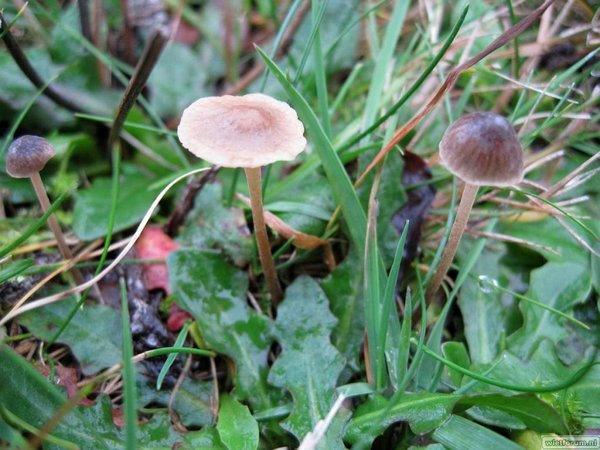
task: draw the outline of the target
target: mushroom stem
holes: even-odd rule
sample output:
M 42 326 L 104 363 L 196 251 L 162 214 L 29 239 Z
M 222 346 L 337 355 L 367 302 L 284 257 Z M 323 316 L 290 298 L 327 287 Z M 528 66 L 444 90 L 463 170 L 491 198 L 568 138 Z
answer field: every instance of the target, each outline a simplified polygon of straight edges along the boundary
M 247 180 L 249 191 L 254 228 L 260 260 L 267 283 L 273 301 L 276 305 L 283 298 L 281 287 L 279 283 L 274 264 L 268 239 L 263 210 L 262 195 L 261 176 L 260 167 L 256 168 L 244 168 Z
M 427 301 L 430 301 L 437 292 L 443 280 L 447 273 L 454 258 L 467 223 L 469 215 L 475 200 L 478 190 L 478 186 L 470 183 L 465 183 L 463 193 L 457 210 L 455 219 L 448 240 L 441 257 L 440 263 L 428 287 L 426 295 Z
M 64 259 L 69 260 L 74 257 L 67 244 L 61 229 L 53 213 L 46 219 L 56 239 L 59 250 Z M 45 212 L 49 209 L 51 205 L 41 178 L 40 174 L 37 172 L 30 175 L 30 179 L 43 212 Z M 84 277 L 78 269 L 74 268 L 71 270 L 77 284 L 81 284 L 85 282 Z

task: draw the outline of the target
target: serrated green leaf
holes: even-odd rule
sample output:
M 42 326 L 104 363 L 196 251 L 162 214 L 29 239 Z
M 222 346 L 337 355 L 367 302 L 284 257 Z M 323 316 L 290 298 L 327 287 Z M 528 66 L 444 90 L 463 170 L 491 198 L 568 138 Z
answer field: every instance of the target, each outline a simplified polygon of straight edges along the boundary
M 236 395 L 240 400 L 248 399 L 255 409 L 265 409 L 271 406 L 266 382 L 267 364 L 267 354 L 271 341 L 269 320 L 251 310 L 246 303 L 248 279 L 246 274 L 228 265 L 221 255 L 209 254 L 196 250 L 182 249 L 171 253 L 167 260 L 170 282 L 175 302 L 194 316 L 202 333 L 203 338 L 209 347 L 219 353 L 229 356 L 236 363 Z
M 291 414 L 282 426 L 293 434 L 300 440 L 313 429 L 317 422 L 325 417 L 333 402 L 336 383 L 344 365 L 342 356 L 331 343 L 330 336 L 336 320 L 329 309 L 327 298 L 317 283 L 311 278 L 303 276 L 296 279 L 286 290 L 284 301 L 279 306 L 274 333 L 282 348 L 282 353 L 273 365 L 268 378 L 270 383 L 279 387 L 284 387 L 290 391 L 294 400 L 294 404 Z
M 452 415 L 448 421 L 434 431 L 432 437 L 438 442 L 442 444 L 449 450 L 524 450 L 521 446 L 498 434 L 486 428 L 460 416 Z
M 192 247 L 208 249 L 214 248 L 221 249 L 226 256 L 236 265 L 241 267 L 251 260 L 253 248 L 253 239 L 247 227 L 243 211 L 237 208 L 225 208 L 222 204 L 222 187 L 219 183 L 207 184 L 196 198 L 193 210 L 189 213 L 177 240 Z
M 96 178 L 89 188 L 78 191 L 75 195 L 75 203 L 73 213 L 73 229 L 78 238 L 85 240 L 91 240 L 106 235 L 108 228 L 108 219 L 111 207 L 111 199 L 112 179 L 108 178 Z M 148 176 L 134 170 L 124 168 L 124 177 L 120 180 L 119 194 L 113 231 L 118 232 L 138 223 L 144 216 L 159 190 L 149 190 L 148 188 L 152 181 Z
M 259 433 L 258 424 L 250 412 L 247 406 L 243 405 L 229 395 L 220 396 L 220 405 L 217 428 L 220 438 L 224 445 L 230 450 L 253 450 L 258 447 Z
M 456 403 L 461 397 L 457 395 L 447 394 L 421 392 L 423 393 L 408 393 L 399 397 L 394 403 L 379 396 L 375 396 L 358 408 L 346 429 L 346 440 L 356 445 L 356 448 L 370 448 L 371 442 L 393 423 L 401 421 L 407 421 L 413 431 L 418 434 L 430 431 L 446 420 L 450 415 Z
M 119 312 L 112 308 L 102 305 L 84 305 L 77 313 L 60 336 L 59 342 L 67 344 L 79 362 L 82 371 L 86 376 L 96 373 L 102 369 L 120 363 L 122 358 L 121 345 L 121 334 Z M 37 337 L 46 340 L 50 340 L 65 321 L 77 303 L 75 299 L 69 298 L 28 312 L 19 319 L 21 324 L 26 327 Z
M 588 266 L 572 263 L 550 263 L 532 272 L 530 286 L 526 296 L 543 303 L 565 313 L 571 315 L 573 307 L 577 304 L 585 301 L 591 289 L 591 278 Z M 523 326 L 508 338 L 508 347 L 512 353 L 522 357 L 528 357 L 535 349 L 542 339 L 549 339 L 556 343 L 568 335 L 568 330 L 564 323 L 564 319 L 548 310 L 540 308 L 533 304 L 521 301 L 520 306 L 524 320 Z

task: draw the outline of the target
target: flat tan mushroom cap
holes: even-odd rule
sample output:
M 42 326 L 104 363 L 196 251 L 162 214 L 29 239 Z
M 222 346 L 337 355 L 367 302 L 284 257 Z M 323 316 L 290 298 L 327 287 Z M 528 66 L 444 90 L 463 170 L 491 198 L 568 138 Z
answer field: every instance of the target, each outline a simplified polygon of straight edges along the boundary
M 509 186 L 520 182 L 523 177 L 523 151 L 513 126 L 503 117 L 493 112 L 476 112 L 461 117 L 447 129 L 439 145 L 440 158 L 449 171 L 466 182 L 475 185 L 502 186 Z
M 196 101 L 184 110 L 177 132 L 182 145 L 196 156 L 211 163 L 225 167 L 237 167 L 250 168 L 263 166 L 278 161 L 291 161 L 306 147 L 306 140 L 303 136 L 304 128 L 295 111 L 288 104 L 263 94 L 249 94 L 244 96 L 205 97 Z

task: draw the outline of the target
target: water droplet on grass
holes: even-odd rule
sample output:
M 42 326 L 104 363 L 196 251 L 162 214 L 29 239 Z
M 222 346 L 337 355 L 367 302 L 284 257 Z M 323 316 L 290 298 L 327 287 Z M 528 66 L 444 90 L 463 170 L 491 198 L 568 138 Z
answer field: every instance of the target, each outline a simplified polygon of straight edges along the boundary
M 497 280 L 489 276 L 485 275 L 480 275 L 478 278 L 478 285 L 480 289 L 482 292 L 487 294 L 492 293 L 499 284 Z

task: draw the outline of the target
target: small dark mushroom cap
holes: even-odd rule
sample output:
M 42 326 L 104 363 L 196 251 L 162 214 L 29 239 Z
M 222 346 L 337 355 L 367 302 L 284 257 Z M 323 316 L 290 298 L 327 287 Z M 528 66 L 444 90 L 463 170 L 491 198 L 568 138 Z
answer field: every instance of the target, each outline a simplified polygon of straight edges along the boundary
M 461 117 L 447 129 L 439 145 L 440 158 L 449 171 L 466 182 L 475 185 L 502 186 L 509 186 L 520 182 L 523 177 L 523 151 L 515 131 L 511 124 L 502 116 L 491 112 L 476 112 Z
M 47 140 L 37 136 L 25 135 L 13 141 L 8 150 L 5 159 L 6 171 L 11 177 L 18 178 L 27 178 L 41 171 L 49 160 L 55 155 L 55 150 Z

